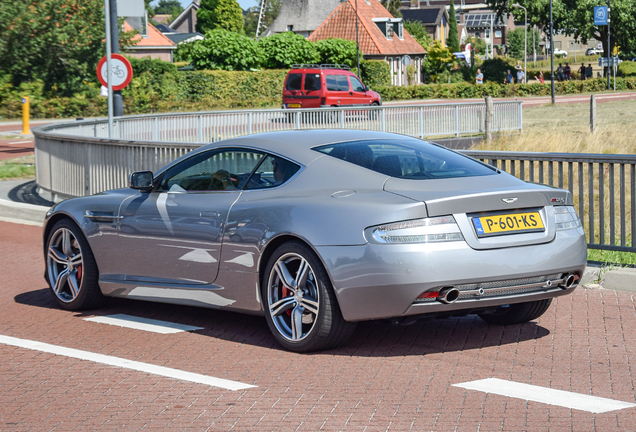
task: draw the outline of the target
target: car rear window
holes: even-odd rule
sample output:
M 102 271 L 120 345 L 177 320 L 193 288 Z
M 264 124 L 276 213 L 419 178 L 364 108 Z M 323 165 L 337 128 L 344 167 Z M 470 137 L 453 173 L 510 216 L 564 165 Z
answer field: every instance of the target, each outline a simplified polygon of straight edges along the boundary
M 416 180 L 437 179 L 492 175 L 497 173 L 496 169 L 486 164 L 433 144 L 414 139 L 391 139 L 387 140 L 364 140 L 333 144 L 313 148 L 315 150 L 337 158 L 391 177 Z
M 321 90 L 321 82 L 320 75 L 318 74 L 313 74 L 307 73 L 305 76 L 305 81 L 304 88 L 306 91 Z
M 327 85 L 327 89 L 331 91 L 349 91 L 349 84 L 346 75 L 327 75 L 326 78 Z
M 286 85 L 286 89 L 289 90 L 301 90 L 302 80 L 302 74 L 300 73 L 290 73 L 287 78 Z

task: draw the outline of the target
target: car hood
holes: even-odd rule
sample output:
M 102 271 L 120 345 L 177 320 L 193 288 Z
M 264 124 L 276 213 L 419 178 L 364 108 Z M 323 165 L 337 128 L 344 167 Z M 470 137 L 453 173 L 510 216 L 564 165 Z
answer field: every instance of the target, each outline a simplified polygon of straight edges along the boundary
M 516 209 L 521 208 L 541 207 L 552 205 L 556 202 L 565 203 L 571 199 L 567 191 L 537 184 L 525 182 L 505 173 L 500 173 L 494 175 L 445 179 L 423 180 L 408 180 L 396 178 L 389 178 L 384 185 L 384 190 L 396 194 L 418 201 L 422 201 L 426 204 L 428 217 L 452 214 Z

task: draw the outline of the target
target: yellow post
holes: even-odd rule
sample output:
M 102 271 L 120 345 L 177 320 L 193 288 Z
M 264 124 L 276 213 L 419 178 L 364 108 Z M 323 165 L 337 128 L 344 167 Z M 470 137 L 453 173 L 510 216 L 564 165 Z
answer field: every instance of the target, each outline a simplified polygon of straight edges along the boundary
M 29 134 L 30 132 L 29 124 L 30 110 L 29 101 L 29 97 L 23 97 L 22 100 L 22 115 L 23 127 L 22 134 Z

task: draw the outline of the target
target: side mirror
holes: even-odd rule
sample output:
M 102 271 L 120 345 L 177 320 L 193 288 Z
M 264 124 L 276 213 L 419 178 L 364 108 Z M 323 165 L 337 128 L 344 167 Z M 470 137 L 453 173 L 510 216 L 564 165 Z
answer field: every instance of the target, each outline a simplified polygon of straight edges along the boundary
M 153 173 L 150 171 L 139 171 L 131 173 L 129 176 L 128 182 L 129 188 L 145 191 L 150 191 L 153 187 Z
M 365 92 L 370 91 L 370 89 L 368 85 L 366 85 L 365 84 L 364 89 Z

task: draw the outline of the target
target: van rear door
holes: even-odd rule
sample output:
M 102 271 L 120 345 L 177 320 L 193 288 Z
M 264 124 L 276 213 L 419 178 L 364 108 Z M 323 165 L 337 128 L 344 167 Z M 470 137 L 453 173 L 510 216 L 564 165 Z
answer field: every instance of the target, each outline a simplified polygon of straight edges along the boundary
M 313 72 L 309 72 L 305 74 L 303 87 L 304 91 L 302 108 L 319 108 L 321 105 L 321 101 L 320 99 L 323 93 L 322 89 L 321 76 L 319 73 Z

